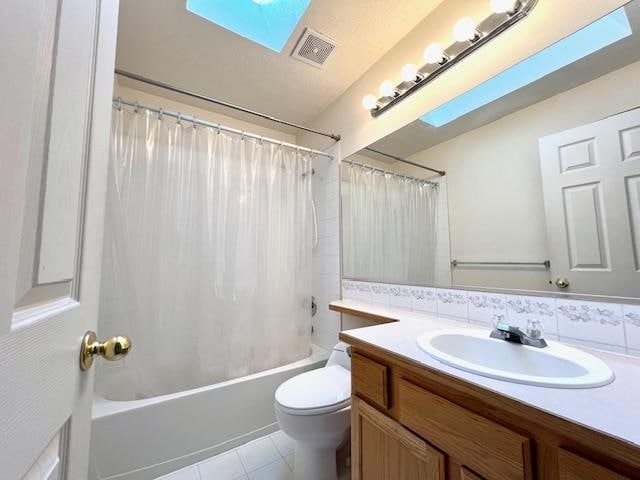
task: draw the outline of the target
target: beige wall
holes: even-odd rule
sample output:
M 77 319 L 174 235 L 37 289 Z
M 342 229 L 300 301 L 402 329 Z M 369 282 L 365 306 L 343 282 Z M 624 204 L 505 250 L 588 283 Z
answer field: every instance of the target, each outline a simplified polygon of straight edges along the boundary
M 640 78 L 640 61 L 455 138 L 409 157 L 412 161 L 447 171 L 451 244 L 451 257 L 460 260 L 488 260 L 541 261 L 548 258 L 542 187 L 537 143 L 540 137 L 588 123 L 640 105 L 637 83 Z M 541 271 L 537 274 L 526 272 L 454 269 L 453 284 L 489 285 L 540 290 L 549 289 L 549 272 Z M 395 169 L 414 174 L 419 169 L 409 166 L 404 168 L 399 165 Z
M 163 97 L 147 93 L 140 90 L 122 86 L 116 81 L 114 85 L 114 97 L 121 97 L 125 100 L 136 101 L 151 107 L 162 107 L 166 110 L 176 111 L 188 115 L 195 116 L 199 119 L 215 123 L 219 123 L 230 127 L 290 143 L 296 144 L 296 136 L 291 134 L 285 133 L 275 129 L 268 128 L 248 122 L 240 120 L 234 118 Z
M 436 41 L 446 45 L 452 42 L 451 29 L 456 20 L 468 14 L 479 21 L 488 14 L 488 0 L 446 0 L 386 54 L 326 110 L 313 124 L 313 128 L 340 133 L 343 137 L 341 151 L 344 156 L 348 156 L 416 119 L 420 116 L 540 50 L 583 27 L 627 2 L 627 0 L 541 0 L 529 17 L 481 49 L 426 87 L 375 120 L 361 105 L 362 97 L 369 93 L 376 93 L 379 83 L 385 79 L 399 80 L 399 70 L 405 64 L 411 62 L 420 63 L 422 52 L 426 44 Z M 323 148 L 328 145 L 328 141 L 313 135 L 300 135 L 300 144 Z M 375 25 L 370 34 L 375 35 Z

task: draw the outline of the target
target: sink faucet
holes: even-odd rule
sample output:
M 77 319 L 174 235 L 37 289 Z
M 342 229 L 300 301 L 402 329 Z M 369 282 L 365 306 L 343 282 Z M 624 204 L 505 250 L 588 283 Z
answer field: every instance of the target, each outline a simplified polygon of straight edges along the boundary
M 547 346 L 546 342 L 542 337 L 542 329 L 538 320 L 529 320 L 527 326 L 526 333 L 519 328 L 508 324 L 504 321 L 504 315 L 494 314 L 495 325 L 494 330 L 491 332 L 490 337 L 524 345 L 532 346 L 539 348 L 543 348 Z

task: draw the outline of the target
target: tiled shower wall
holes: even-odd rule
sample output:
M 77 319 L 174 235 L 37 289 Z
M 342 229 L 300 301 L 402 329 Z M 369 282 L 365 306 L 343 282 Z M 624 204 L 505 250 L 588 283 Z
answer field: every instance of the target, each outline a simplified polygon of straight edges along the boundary
M 337 342 L 340 329 L 340 315 L 328 309 L 328 305 L 332 301 L 340 298 L 340 242 L 339 231 L 340 225 L 339 166 L 338 160 L 334 159 L 328 162 L 314 164 L 315 172 L 312 181 L 312 189 L 315 202 L 318 222 L 318 245 L 313 252 L 312 279 L 312 293 L 315 297 L 318 309 L 316 314 L 312 319 L 313 330 L 312 337 L 312 342 L 326 349 L 331 349 Z
M 448 202 L 447 187 L 446 177 L 440 177 L 431 180 L 439 183 L 438 202 L 436 212 L 436 235 L 435 256 L 434 283 L 440 285 L 451 285 L 452 280 L 451 273 L 451 255 L 450 257 Z
M 640 357 L 640 305 L 595 302 L 539 296 L 509 295 L 500 293 L 374 283 L 342 280 L 342 298 L 419 312 L 435 314 L 439 316 L 491 328 L 494 316 L 502 315 L 505 321 L 524 329 L 529 318 L 541 320 L 547 338 L 572 344 L 632 355 Z

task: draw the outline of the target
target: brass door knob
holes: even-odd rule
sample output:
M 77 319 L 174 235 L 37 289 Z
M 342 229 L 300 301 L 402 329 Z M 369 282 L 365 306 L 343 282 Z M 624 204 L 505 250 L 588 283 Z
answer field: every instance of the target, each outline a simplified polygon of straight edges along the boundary
M 562 288 L 563 289 L 569 287 L 570 283 L 568 279 L 564 277 L 558 277 L 555 282 L 555 284 L 558 288 Z
M 100 356 L 109 361 L 115 361 L 120 359 L 127 355 L 131 348 L 131 341 L 129 337 L 122 335 L 114 336 L 103 342 L 98 343 L 96 333 L 92 331 L 87 331 L 83 338 L 80 354 L 80 368 L 84 371 L 88 369 L 92 366 L 95 356 Z

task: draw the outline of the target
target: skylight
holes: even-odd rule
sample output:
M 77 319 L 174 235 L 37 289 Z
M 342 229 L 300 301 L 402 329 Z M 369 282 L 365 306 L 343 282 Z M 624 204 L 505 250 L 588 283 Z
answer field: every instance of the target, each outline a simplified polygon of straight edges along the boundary
M 421 117 L 422 121 L 434 127 L 440 127 L 460 117 L 531 83 L 626 37 L 633 33 L 624 8 L 619 9 L 508 69 Z
M 311 0 L 187 0 L 187 10 L 246 38 L 277 52 L 281 52 L 307 8 Z

